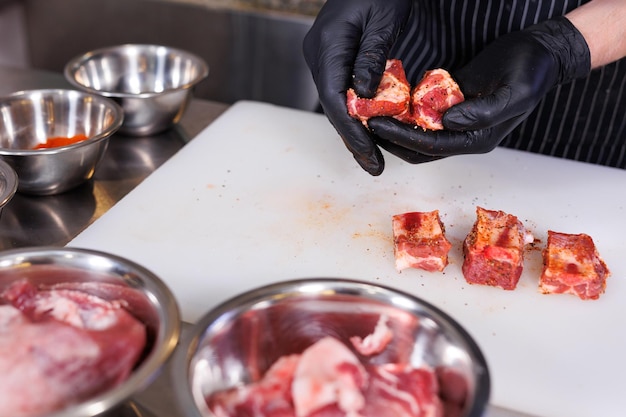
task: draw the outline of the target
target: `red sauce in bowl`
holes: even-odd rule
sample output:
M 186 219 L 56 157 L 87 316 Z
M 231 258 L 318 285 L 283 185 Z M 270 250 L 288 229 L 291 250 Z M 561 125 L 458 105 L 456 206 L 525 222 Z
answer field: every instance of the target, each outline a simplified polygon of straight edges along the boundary
M 79 142 L 87 139 L 87 136 L 83 134 L 79 134 L 71 137 L 54 137 L 48 138 L 46 142 L 37 145 L 32 149 L 45 149 L 64 146 Z

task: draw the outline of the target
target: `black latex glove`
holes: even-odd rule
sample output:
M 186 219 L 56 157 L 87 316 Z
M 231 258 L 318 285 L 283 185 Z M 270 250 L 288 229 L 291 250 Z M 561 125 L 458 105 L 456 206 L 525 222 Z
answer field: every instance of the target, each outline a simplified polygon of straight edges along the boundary
M 373 118 L 367 122 L 379 139 L 379 145 L 399 157 L 411 163 L 418 163 L 458 154 L 486 153 L 492 150 L 533 111 L 541 99 L 555 86 L 587 75 L 590 71 L 590 53 L 585 40 L 578 30 L 563 16 L 537 24 L 524 30 L 502 36 L 489 45 L 465 66 L 453 75 L 467 99 L 449 109 L 443 116 L 444 131 L 424 131 L 388 118 Z
M 306 37 L 303 45 L 304 55 L 318 89 L 320 103 L 327 117 L 338 132 L 360 166 L 373 175 L 378 175 L 384 170 L 384 162 L 381 151 L 375 143 L 373 136 L 359 121 L 349 116 L 346 105 L 346 91 L 352 86 L 360 97 L 371 98 L 375 93 L 381 78 L 389 52 L 398 35 L 406 23 L 412 7 L 412 0 L 328 0 L 322 8 Z

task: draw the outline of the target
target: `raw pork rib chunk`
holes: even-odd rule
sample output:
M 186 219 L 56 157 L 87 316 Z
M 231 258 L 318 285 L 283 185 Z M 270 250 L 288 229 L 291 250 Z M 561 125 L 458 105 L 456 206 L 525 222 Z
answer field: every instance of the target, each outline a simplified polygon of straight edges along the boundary
M 599 255 L 591 237 L 585 234 L 570 234 L 548 231 L 548 239 L 546 247 L 543 252 L 544 265 L 539 285 L 540 291 L 545 294 L 552 293 L 565 293 L 577 295 L 581 300 L 596 299 L 605 291 L 606 280 L 610 274 L 609 269 Z
M 375 96 L 371 99 L 358 97 L 356 93 L 352 88 L 347 91 L 347 103 L 348 111 L 351 116 L 360 120 L 366 127 L 368 118 L 379 116 L 394 116 L 403 117 L 404 114 L 408 114 L 410 97 L 410 85 L 406 77 L 401 61 L 394 59 L 388 60 Z
M 443 115 L 448 109 L 454 105 L 464 101 L 464 97 L 458 85 L 446 70 L 442 69 L 435 69 L 426 72 L 420 82 L 413 90 L 411 98 L 411 122 L 425 129 L 434 130 L 443 130 L 442 119 Z
M 463 101 L 464 97 L 458 85 L 447 71 L 443 69 L 435 69 L 426 72 L 421 80 L 412 90 L 407 78 L 401 61 L 396 59 L 392 59 L 387 61 L 385 70 L 375 96 L 371 99 L 359 98 L 353 89 L 347 90 L 347 103 L 348 113 L 353 117 L 360 120 L 366 126 L 369 118 L 379 116 L 386 116 L 393 117 L 404 123 L 416 125 L 424 129 L 437 130 L 443 130 L 442 117 L 448 108 Z
M 66 290 L 40 290 L 27 281 L 20 281 L 9 287 L 2 295 L 1 301 L 8 303 L 0 306 L 0 416 L 21 417 L 46 414 L 100 393 L 118 384 L 128 377 L 143 351 L 146 341 L 146 327 L 131 315 L 117 302 L 110 302 L 80 291 Z
M 394 239 L 394 249 L 396 269 L 400 271 L 407 268 L 417 268 L 429 271 L 442 271 L 448 265 L 448 253 L 452 246 L 445 236 L 445 228 L 440 219 L 438 209 L 430 212 L 410 212 L 392 216 L 392 223 Z
M 477 219 L 472 229 L 464 241 L 463 250 L 465 255 L 462 271 L 467 282 L 471 284 L 480 284 L 494 286 L 509 290 L 515 290 L 523 269 L 524 248 L 525 244 L 532 243 L 533 237 L 524 227 L 516 216 L 500 211 L 487 210 L 477 206 Z

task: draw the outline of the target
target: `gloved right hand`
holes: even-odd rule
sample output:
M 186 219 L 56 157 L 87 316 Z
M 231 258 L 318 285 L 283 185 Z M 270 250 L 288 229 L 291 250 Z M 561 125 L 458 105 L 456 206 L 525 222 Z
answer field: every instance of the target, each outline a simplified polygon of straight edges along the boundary
M 303 44 L 304 56 L 312 74 L 318 90 L 320 103 L 326 115 L 360 166 L 372 175 L 379 175 L 384 169 L 383 156 L 372 135 L 361 122 L 349 116 L 346 105 L 346 93 L 349 88 L 353 87 L 358 95 L 365 98 L 373 97 L 380 81 L 390 50 L 409 18 L 413 5 L 413 0 L 328 0 L 321 9 L 312 27 L 306 36 Z
M 453 74 L 465 95 L 466 100 L 450 108 L 443 116 L 444 130 L 426 131 L 399 122 L 391 118 L 373 118 L 368 121 L 370 128 L 376 133 L 379 145 L 395 155 L 411 163 L 418 163 L 454 155 L 486 153 L 494 149 L 514 129 L 527 118 L 548 92 L 557 85 L 569 82 L 574 79 L 587 76 L 591 68 L 589 48 L 583 36 L 567 17 L 559 16 L 531 26 L 523 30 L 510 33 L 500 37 L 486 47 L 466 65 Z

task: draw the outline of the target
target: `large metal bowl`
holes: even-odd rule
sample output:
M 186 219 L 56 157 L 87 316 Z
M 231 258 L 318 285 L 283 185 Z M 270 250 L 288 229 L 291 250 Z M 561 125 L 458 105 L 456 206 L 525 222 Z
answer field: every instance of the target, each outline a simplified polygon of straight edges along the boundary
M 121 108 L 113 101 L 100 96 L 79 91 L 62 89 L 23 90 L 0 99 L 0 157 L 14 169 L 18 177 L 18 192 L 40 195 L 57 194 L 75 187 L 92 177 L 107 148 L 110 136 L 121 126 L 123 115 Z M 33 149 L 36 145 L 44 143 L 51 137 L 71 137 L 83 134 L 87 139 L 70 145 L 41 149 Z
M 127 303 L 127 309 L 147 327 L 148 343 L 144 356 L 128 378 L 119 385 L 84 402 L 75 404 L 45 417 L 90 417 L 100 415 L 117 416 L 127 400 L 134 394 L 144 389 L 155 379 L 174 350 L 178 342 L 181 328 L 179 310 L 173 295 L 165 284 L 156 276 L 148 270 L 133 262 L 120 257 L 96 251 L 76 248 L 38 247 L 0 252 L 0 292 L 13 282 L 25 278 L 38 285 L 89 283 L 102 283 L 117 284 L 129 289 L 121 292 L 114 291 L 112 287 L 88 289 L 92 294 L 107 299 L 119 299 L 122 293 Z
M 74 58 L 67 63 L 64 70 L 65 77 L 71 84 L 80 89 L 114 99 L 124 110 L 125 118 L 119 133 L 137 136 L 154 134 L 169 128 L 182 117 L 192 96 L 193 87 L 208 76 L 208 65 L 199 57 L 186 51 L 161 45 L 125 44 L 93 50 Z
M 487 364 L 479 348 L 468 333 L 453 319 L 440 310 L 416 297 L 388 288 L 363 282 L 341 279 L 306 279 L 278 283 L 247 292 L 224 303 L 209 312 L 194 325 L 176 353 L 172 373 L 180 408 L 189 416 L 213 416 L 205 400 L 212 393 L 258 380 L 280 356 L 300 352 L 324 336 L 334 336 L 349 346 L 349 337 L 357 335 L 362 337 L 371 333 L 379 317 L 383 314 L 389 316 L 394 335 L 392 342 L 383 353 L 372 358 L 372 362 L 381 363 L 407 361 L 416 367 L 426 365 L 434 369 L 441 379 L 442 392 L 455 390 L 464 385 L 466 389 L 460 417 L 477 417 L 482 415 L 487 405 L 490 392 L 490 379 Z

